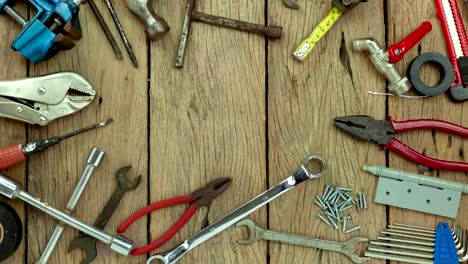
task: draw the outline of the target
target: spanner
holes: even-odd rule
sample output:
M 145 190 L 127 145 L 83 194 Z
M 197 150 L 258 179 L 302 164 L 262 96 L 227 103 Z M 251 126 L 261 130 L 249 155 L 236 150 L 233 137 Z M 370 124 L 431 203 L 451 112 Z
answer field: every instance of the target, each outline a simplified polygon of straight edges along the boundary
M 95 169 L 99 166 L 104 156 L 105 152 L 98 148 L 94 147 L 91 152 L 88 158 L 86 167 L 79 182 L 68 203 L 66 209 L 69 214 L 73 213 L 82 194 Z M 40 258 L 35 264 L 46 264 L 58 242 L 65 228 L 64 223 L 59 223 L 56 227 L 45 249 Z
M 117 207 L 126 192 L 136 189 L 139 185 L 141 181 L 141 175 L 133 180 L 128 179 L 128 172 L 131 168 L 131 166 L 127 166 L 122 168 L 117 171 L 116 176 L 118 181 L 118 185 L 104 208 L 96 220 L 94 226 L 99 229 L 103 230 L 107 224 Z M 85 252 L 86 257 L 80 264 L 84 264 L 91 263 L 97 256 L 97 251 L 96 244 L 97 240 L 91 236 L 85 235 L 85 236 L 73 239 L 69 247 L 69 252 L 79 248 Z
M 300 167 L 289 177 L 283 181 L 241 206 L 187 239 L 174 249 L 161 254 L 154 255 L 147 260 L 147 264 L 149 264 L 154 260 L 158 260 L 165 264 L 174 264 L 181 258 L 191 250 L 222 232 L 255 211 L 282 195 L 296 186 L 310 179 L 318 179 L 326 173 L 327 169 L 327 161 L 323 156 L 316 154 L 306 159 Z M 311 166 L 314 161 L 320 165 L 319 172 L 311 171 Z
M 359 257 L 356 253 L 358 243 L 364 242 L 368 242 L 369 238 L 360 237 L 356 237 L 343 243 L 323 240 L 307 237 L 265 230 L 259 227 L 251 220 L 246 219 L 237 223 L 236 226 L 239 227 L 244 226 L 248 228 L 249 232 L 249 237 L 245 240 L 239 240 L 238 243 L 246 245 L 252 244 L 259 240 L 264 240 L 273 241 L 295 245 L 319 249 L 341 253 L 350 258 L 354 263 L 361 264 L 366 262 L 371 259 L 367 257 Z

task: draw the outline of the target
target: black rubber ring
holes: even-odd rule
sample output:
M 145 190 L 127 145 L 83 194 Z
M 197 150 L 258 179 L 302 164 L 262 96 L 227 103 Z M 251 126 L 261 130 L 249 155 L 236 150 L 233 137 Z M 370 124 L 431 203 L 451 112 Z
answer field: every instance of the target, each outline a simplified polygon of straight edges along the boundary
M 427 52 L 429 53 L 424 53 L 414 59 L 411 63 L 408 69 L 408 77 L 412 83 L 415 90 L 422 95 L 433 96 L 439 95 L 447 91 L 450 87 L 453 81 L 454 75 L 453 69 L 451 64 L 447 57 L 439 53 L 435 52 Z M 430 63 L 434 65 L 439 69 L 440 73 L 440 79 L 437 85 L 433 87 L 427 85 L 421 81 L 420 74 L 420 70 L 422 66 L 427 63 Z
M 20 218 L 14 209 L 10 206 L 4 202 L 0 202 L 0 258 L 0 262 L 10 257 L 18 248 L 21 242 L 23 233 L 22 224 Z

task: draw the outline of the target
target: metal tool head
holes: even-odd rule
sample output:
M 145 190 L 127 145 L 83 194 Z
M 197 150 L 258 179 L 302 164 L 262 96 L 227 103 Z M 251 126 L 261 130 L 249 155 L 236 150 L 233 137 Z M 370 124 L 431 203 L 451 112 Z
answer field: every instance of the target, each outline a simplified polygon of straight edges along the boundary
M 236 225 L 236 227 L 246 227 L 248 231 L 248 235 L 247 239 L 238 240 L 237 242 L 240 244 L 247 245 L 253 244 L 261 238 L 259 235 L 262 229 L 257 226 L 254 222 L 248 219 L 246 219 L 239 221 Z
M 356 253 L 358 249 L 359 244 L 362 243 L 368 243 L 369 239 L 368 238 L 360 237 L 355 237 L 345 242 L 344 250 L 344 254 L 348 256 L 353 262 L 359 264 L 364 263 L 370 260 L 370 258 L 368 257 L 362 257 L 357 254 Z
M 117 179 L 120 187 L 125 190 L 133 190 L 137 188 L 141 182 L 142 176 L 140 175 L 134 179 L 133 180 L 129 178 L 128 174 L 129 170 L 133 167 L 129 166 L 126 166 L 119 169 L 116 174 Z
M 205 186 L 201 188 L 196 190 L 189 195 L 195 202 L 198 208 L 209 205 L 213 200 L 225 192 L 230 186 L 232 182 L 232 178 L 224 177 L 225 178 L 220 178 L 212 181 Z
M 89 105 L 95 99 L 96 92 L 88 81 L 78 74 L 70 72 L 65 72 L 54 75 L 57 78 L 51 79 L 39 90 L 37 92 L 44 95 L 34 103 L 34 107 L 37 111 L 41 112 L 48 122 L 80 111 Z
M 159 40 L 163 38 L 170 30 L 169 26 L 165 19 L 157 15 L 151 6 L 151 0 L 124 0 L 124 2 L 130 11 L 139 18 L 144 25 L 146 34 L 149 40 Z
M 83 236 L 85 237 L 81 237 L 73 239 L 69 246 L 68 250 L 68 254 L 69 253 L 77 249 L 81 249 L 84 253 L 85 254 L 85 258 L 81 261 L 81 264 L 86 264 L 90 263 L 97 258 L 97 254 L 96 239 L 93 238 L 89 236 Z
M 368 116 L 358 115 L 353 116 L 335 117 L 335 126 L 353 135 L 354 136 L 367 141 L 373 141 L 381 145 L 387 145 L 392 138 L 392 136 L 395 132 L 391 123 L 391 122 L 384 120 L 377 120 L 372 117 Z

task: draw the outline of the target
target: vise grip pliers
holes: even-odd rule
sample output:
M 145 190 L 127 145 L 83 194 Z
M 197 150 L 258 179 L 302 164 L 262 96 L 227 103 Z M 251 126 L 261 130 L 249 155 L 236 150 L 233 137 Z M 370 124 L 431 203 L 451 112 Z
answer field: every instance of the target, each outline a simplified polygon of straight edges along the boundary
M 80 75 L 72 72 L 62 72 L 48 75 L 9 81 L 0 81 L 0 117 L 9 118 L 33 124 L 37 124 L 43 126 L 47 125 L 50 121 L 72 114 L 81 110 L 90 104 L 96 95 L 96 91 L 92 89 L 91 84 Z

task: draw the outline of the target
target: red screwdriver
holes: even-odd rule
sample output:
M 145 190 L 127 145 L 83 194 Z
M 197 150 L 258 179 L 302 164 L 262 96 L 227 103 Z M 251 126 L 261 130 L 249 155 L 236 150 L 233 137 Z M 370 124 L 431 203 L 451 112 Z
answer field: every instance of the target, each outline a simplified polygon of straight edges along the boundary
M 17 145 L 5 148 L 0 150 L 0 170 L 6 169 L 22 162 L 26 160 L 28 156 L 33 154 L 38 153 L 43 151 L 49 147 L 53 146 L 64 140 L 82 133 L 105 126 L 109 124 L 113 121 L 113 118 L 110 118 L 103 121 L 89 126 L 72 132 L 61 136 L 54 137 L 47 139 L 43 140 L 39 140 L 29 143 L 25 145 Z

